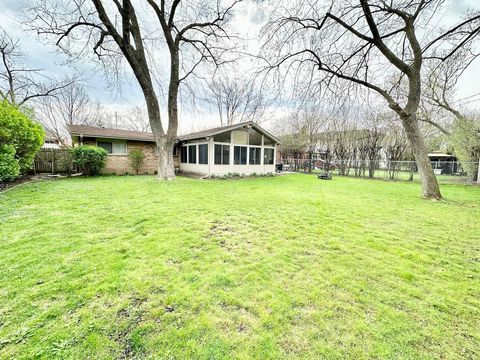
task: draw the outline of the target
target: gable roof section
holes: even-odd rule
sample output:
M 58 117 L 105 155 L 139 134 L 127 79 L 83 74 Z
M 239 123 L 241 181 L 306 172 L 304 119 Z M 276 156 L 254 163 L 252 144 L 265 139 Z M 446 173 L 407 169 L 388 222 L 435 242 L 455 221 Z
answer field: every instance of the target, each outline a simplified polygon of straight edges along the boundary
M 180 136 L 177 138 L 181 141 L 191 140 L 209 137 L 222 133 L 242 128 L 252 128 L 256 130 L 269 138 L 278 144 L 281 144 L 280 140 L 264 129 L 252 121 L 250 121 L 241 123 L 219 127 L 209 129 Z
M 82 125 L 66 125 L 71 136 L 76 136 L 95 137 L 116 139 L 144 141 L 155 141 L 152 133 L 110 128 L 104 128 Z M 213 128 L 180 136 L 178 136 L 178 141 L 185 141 L 209 137 L 228 131 L 244 128 L 252 128 L 268 137 L 278 144 L 280 144 L 280 140 L 252 121 L 237 124 Z

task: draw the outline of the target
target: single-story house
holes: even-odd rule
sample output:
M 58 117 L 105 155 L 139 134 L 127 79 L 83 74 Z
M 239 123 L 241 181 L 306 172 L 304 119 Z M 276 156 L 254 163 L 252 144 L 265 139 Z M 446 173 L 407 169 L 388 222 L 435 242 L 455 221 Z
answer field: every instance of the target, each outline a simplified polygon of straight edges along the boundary
M 175 167 L 184 172 L 189 172 L 204 175 L 224 175 L 229 173 L 250 174 L 254 173 L 261 174 L 271 173 L 275 172 L 276 150 L 280 143 L 277 138 L 252 121 L 215 128 L 179 136 L 174 148 L 174 157 Z M 85 145 L 92 145 L 104 148 L 109 154 L 106 165 L 102 172 L 121 174 L 132 171 L 128 158 L 128 152 L 137 148 L 145 153 L 145 161 L 140 173 L 153 173 L 157 170 L 158 162 L 158 153 L 152 133 L 108 128 L 102 128 L 80 125 L 69 125 L 68 129 L 72 139 L 72 146 Z

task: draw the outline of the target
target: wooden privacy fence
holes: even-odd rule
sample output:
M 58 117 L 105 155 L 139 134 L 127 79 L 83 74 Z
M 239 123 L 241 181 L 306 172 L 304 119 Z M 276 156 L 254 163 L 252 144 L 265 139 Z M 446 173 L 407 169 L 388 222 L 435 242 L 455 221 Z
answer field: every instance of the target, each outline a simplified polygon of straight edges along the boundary
M 62 170 L 61 164 L 61 160 L 67 150 L 68 149 L 41 149 L 36 155 L 34 159 L 33 168 L 33 173 L 50 173 L 54 174 Z

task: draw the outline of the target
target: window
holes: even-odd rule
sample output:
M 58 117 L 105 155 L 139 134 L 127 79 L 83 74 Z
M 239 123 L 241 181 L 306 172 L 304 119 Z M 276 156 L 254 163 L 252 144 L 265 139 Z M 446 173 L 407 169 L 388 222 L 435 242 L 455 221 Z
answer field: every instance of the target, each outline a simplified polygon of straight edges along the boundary
M 230 143 L 231 141 L 231 134 L 228 130 L 228 132 L 221 133 L 216 135 L 214 135 L 214 141 L 217 142 Z
M 270 165 L 274 163 L 274 149 L 269 149 L 265 148 L 264 151 L 264 164 L 267 165 L 267 164 Z
M 262 136 L 260 133 L 253 129 L 249 129 L 249 145 L 257 145 L 261 146 L 262 144 Z
M 250 147 L 249 150 L 249 164 L 257 165 L 261 164 L 261 148 L 259 147 Z
M 119 155 L 125 155 L 127 152 L 126 142 L 122 142 L 116 141 L 115 142 L 109 141 L 99 140 L 101 141 L 97 141 L 97 146 L 102 148 L 106 150 L 108 154 Z
M 112 142 L 97 142 L 97 146 L 102 148 L 106 150 L 108 154 L 112 154 L 113 151 L 112 146 Z
M 199 164 L 208 164 L 208 144 L 201 144 L 197 147 L 199 147 L 198 152 L 199 150 Z
M 182 146 L 181 149 L 181 163 L 187 163 L 187 148 L 186 146 Z
M 234 164 L 246 165 L 247 163 L 247 147 L 235 146 L 234 149 Z
M 236 130 L 232 131 L 232 142 L 235 144 L 247 145 L 248 143 L 248 133 L 247 131 L 242 129 L 243 130 Z
M 223 145 L 215 144 L 215 149 L 214 147 L 215 152 L 215 156 L 214 163 L 217 165 L 228 165 L 229 163 L 229 154 L 230 146 L 228 145 Z
M 188 163 L 195 164 L 196 164 L 196 150 L 197 146 L 195 145 L 189 145 L 188 148 Z
M 264 136 L 264 146 L 273 146 L 275 145 L 274 141 L 266 136 Z
M 125 154 L 127 153 L 126 144 L 127 143 L 113 142 L 113 154 Z

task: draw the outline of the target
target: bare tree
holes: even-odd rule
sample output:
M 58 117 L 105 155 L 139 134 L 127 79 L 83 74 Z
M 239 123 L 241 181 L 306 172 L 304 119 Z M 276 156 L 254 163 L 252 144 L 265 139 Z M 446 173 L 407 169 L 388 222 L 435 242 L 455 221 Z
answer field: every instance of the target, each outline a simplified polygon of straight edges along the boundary
M 367 115 L 366 122 L 364 125 L 366 129 L 363 144 L 364 151 L 368 166 L 368 176 L 372 178 L 374 177 L 375 171 L 378 167 L 379 160 L 387 130 L 387 126 L 384 115 L 376 112 L 372 108 Z
M 37 120 L 63 145 L 67 145 L 68 132 L 67 125 L 74 124 L 96 126 L 104 126 L 108 124 L 107 115 L 102 105 L 97 101 L 92 101 L 88 95 L 84 87 L 79 81 L 72 82 L 60 92 L 51 96 L 37 98 L 34 104 L 34 107 Z
M 478 97 L 480 93 L 475 94 L 466 99 L 460 100 L 456 99 L 457 85 L 460 78 L 469 66 L 478 56 L 470 47 L 465 47 L 442 62 L 438 64 L 427 64 L 426 69 L 427 76 L 424 79 L 423 107 L 431 111 L 433 107 L 443 110 L 458 120 L 463 120 L 465 116 L 460 109 L 465 107 L 469 100 L 473 100 Z M 428 120 L 424 121 L 435 126 L 441 131 L 447 135 L 451 133 L 445 127 Z
M 150 125 L 147 112 L 145 107 L 139 106 L 135 106 L 130 108 L 125 111 L 117 112 L 115 116 L 117 119 L 117 126 L 125 129 L 130 130 L 144 132 L 150 132 Z
M 246 121 L 251 121 L 260 122 L 265 112 L 267 103 L 265 98 L 260 90 L 256 88 L 254 81 L 246 79 L 231 77 L 224 75 L 217 78 L 213 78 L 208 84 L 211 100 L 218 111 L 221 125 L 229 125 Z
M 126 0 L 114 0 L 110 2 L 103 0 L 80 0 L 66 1 L 40 0 L 30 11 L 35 15 L 31 23 L 39 34 L 53 35 L 59 48 L 71 56 L 79 56 L 90 47 L 108 69 L 125 60 L 132 71 L 142 91 L 146 105 L 150 124 L 159 152 L 158 179 L 175 179 L 173 159 L 173 147 L 176 140 L 178 127 L 178 97 L 180 84 L 195 72 L 196 68 L 207 61 L 219 66 L 223 55 L 230 49 L 222 42 L 229 37 L 224 26 L 239 0 L 213 1 L 147 0 L 143 3 Z M 159 98 L 157 94 L 157 80 L 155 73 L 159 61 L 164 58 L 168 59 L 168 89 L 166 99 L 168 118 L 168 127 L 162 124 Z
M 21 51 L 19 41 L 14 39 L 4 30 L 0 26 L 0 99 L 5 99 L 12 103 L 20 106 L 37 99 L 54 95 L 72 83 L 76 79 L 66 79 L 62 81 L 58 81 L 48 78 L 41 69 L 30 68 L 22 63 L 24 56 Z
M 266 42 L 273 51 L 268 57 L 273 56 L 274 62 L 269 64 L 269 69 L 275 69 L 281 66 L 292 68 L 306 67 L 307 76 L 311 79 L 313 70 L 317 69 L 321 77 L 315 81 L 331 83 L 335 79 L 361 86 L 378 94 L 386 100 L 390 108 L 398 115 L 405 130 L 416 160 L 422 180 L 422 196 L 431 199 L 441 199 L 441 193 L 431 165 L 420 129 L 417 114 L 422 94 L 421 79 L 422 64 L 425 60 L 444 61 L 450 58 L 463 47 L 472 43 L 480 33 L 480 13 L 471 13 L 456 25 L 436 35 L 434 30 L 423 31 L 420 39 L 417 29 L 426 28 L 437 13 L 442 0 L 397 1 L 371 0 L 342 0 L 326 4 L 320 1 L 300 1 L 293 5 L 278 6 L 278 12 L 263 31 Z M 396 86 L 389 86 L 384 80 L 386 75 L 407 82 L 408 91 L 406 97 L 399 94 Z
M 355 148 L 354 143 L 356 130 L 347 117 L 344 117 L 333 120 L 330 130 L 325 136 L 332 136 L 332 148 L 334 156 L 338 162 L 339 171 L 341 175 L 348 175 L 352 161 L 355 156 Z
M 389 117 L 386 118 L 387 124 L 387 131 L 383 142 L 387 158 L 387 163 L 388 175 L 390 179 L 395 179 L 396 174 L 400 169 L 401 167 L 400 162 L 409 158 L 410 149 L 408 143 L 406 133 L 402 126 L 400 126 L 396 120 Z

